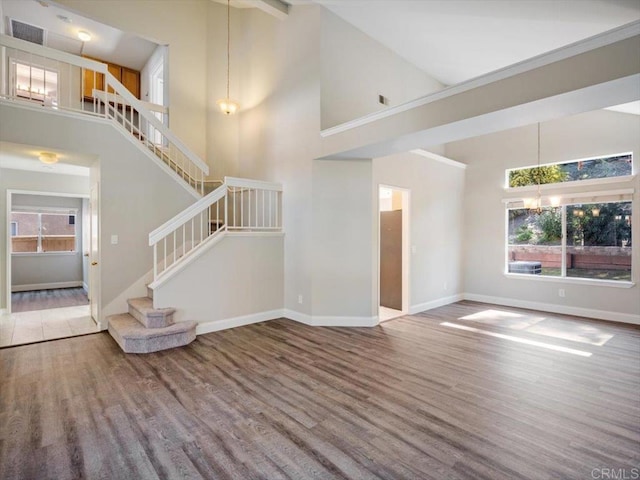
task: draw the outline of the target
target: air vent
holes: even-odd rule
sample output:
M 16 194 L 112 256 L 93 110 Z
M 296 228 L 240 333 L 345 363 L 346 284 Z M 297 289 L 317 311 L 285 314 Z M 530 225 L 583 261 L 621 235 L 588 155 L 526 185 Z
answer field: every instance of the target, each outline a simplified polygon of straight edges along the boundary
M 13 37 L 40 45 L 44 45 L 44 30 L 38 27 L 23 23 L 12 19 L 11 22 L 12 33 Z

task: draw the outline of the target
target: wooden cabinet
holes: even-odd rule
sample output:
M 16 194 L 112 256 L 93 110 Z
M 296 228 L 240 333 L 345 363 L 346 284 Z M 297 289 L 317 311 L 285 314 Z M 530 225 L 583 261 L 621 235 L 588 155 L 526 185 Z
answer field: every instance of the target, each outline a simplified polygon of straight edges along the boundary
M 140 99 L 140 72 L 123 67 L 122 66 L 121 73 L 121 82 L 136 98 Z
M 109 72 L 126 88 L 137 98 L 140 99 L 140 72 L 119 65 L 106 62 L 94 58 L 90 59 L 106 64 Z M 83 94 L 86 99 L 92 99 L 92 91 L 94 88 L 98 90 L 104 90 L 105 82 L 104 75 L 91 70 L 83 69 Z M 108 93 L 114 93 L 113 89 L 109 86 Z
M 108 70 L 116 79 L 122 83 L 121 81 L 121 77 L 122 67 L 118 65 L 112 64 L 108 63 L 110 64 L 107 64 Z M 108 93 L 114 93 L 113 89 L 109 87 L 108 89 Z
M 104 90 L 104 74 L 93 71 L 94 70 L 83 69 L 83 96 L 87 99 L 93 99 L 93 89 Z

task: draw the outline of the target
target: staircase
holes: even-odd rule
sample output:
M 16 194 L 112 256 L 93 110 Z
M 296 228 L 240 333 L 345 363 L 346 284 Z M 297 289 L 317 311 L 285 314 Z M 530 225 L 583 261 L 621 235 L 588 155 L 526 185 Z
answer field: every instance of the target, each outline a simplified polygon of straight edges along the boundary
M 49 110 L 71 116 L 98 119 L 109 122 L 131 143 L 174 179 L 196 199 L 194 203 L 149 234 L 149 246 L 153 248 L 153 287 L 162 285 L 188 266 L 226 236 L 265 236 L 282 233 L 282 185 L 274 183 L 228 177 L 223 181 L 208 180 L 209 166 L 178 139 L 157 115 L 165 113 L 155 110 L 155 106 L 134 97 L 108 70 L 107 65 L 88 59 L 0 34 L 0 47 L 9 64 L 4 81 L 8 87 L 0 91 L 0 102 L 40 111 Z M 186 345 L 195 339 L 197 321 L 174 322 L 175 308 L 154 308 L 152 291 L 148 291 L 149 296 L 128 299 L 128 312 L 107 316 L 108 331 L 126 353 L 148 353 Z M 60 72 L 77 72 L 81 83 L 60 80 L 55 93 L 47 92 L 45 100 L 39 100 L 30 93 L 26 96 L 14 76 L 9 75 L 23 62 L 35 65 L 45 65 Z M 90 97 L 85 96 L 87 74 L 94 77 L 91 85 L 101 85 L 100 89 L 93 88 Z M 199 322 L 208 321 L 209 314 L 195 317 Z M 187 308 L 182 304 L 180 314 Z
M 189 321 L 174 323 L 173 319 L 174 309 L 170 308 L 154 309 L 152 297 L 141 297 L 128 300 L 128 313 L 119 314 L 108 317 L 108 331 L 125 353 L 149 353 L 187 345 L 195 339 L 197 322 Z

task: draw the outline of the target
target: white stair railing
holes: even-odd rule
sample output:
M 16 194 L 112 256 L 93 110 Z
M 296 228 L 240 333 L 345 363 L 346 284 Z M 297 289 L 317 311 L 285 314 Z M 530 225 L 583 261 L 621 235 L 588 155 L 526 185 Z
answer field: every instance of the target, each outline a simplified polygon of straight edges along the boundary
M 109 72 L 106 64 L 0 34 L 0 99 L 31 107 L 45 108 L 77 114 L 104 118 L 109 120 L 142 149 L 151 153 L 183 181 L 202 196 L 205 188 L 205 178 L 209 172 L 208 166 L 173 134 L 161 121 L 164 112 L 150 109 L 150 104 L 140 101 Z
M 154 282 L 173 271 L 185 260 L 195 253 L 209 241 L 228 232 L 282 232 L 282 185 L 275 183 L 229 177 L 225 177 L 224 183 L 219 187 L 149 234 L 149 245 L 153 247 L 154 267 Z

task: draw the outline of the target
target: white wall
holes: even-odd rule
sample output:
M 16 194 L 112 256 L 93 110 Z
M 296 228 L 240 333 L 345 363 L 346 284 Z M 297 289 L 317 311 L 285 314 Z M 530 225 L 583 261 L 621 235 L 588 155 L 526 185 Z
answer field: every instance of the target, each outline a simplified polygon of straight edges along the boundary
M 407 153 L 373 159 L 373 181 L 375 194 L 380 184 L 404 188 L 410 190 L 409 223 L 410 245 L 416 249 L 410 253 L 409 269 L 410 273 L 409 298 L 409 308 L 412 313 L 431 308 L 441 303 L 447 303 L 463 292 L 462 261 L 461 257 L 464 234 L 463 207 L 465 180 L 465 170 L 411 153 Z M 379 228 L 378 215 L 375 219 L 376 235 Z M 375 274 L 378 274 L 378 258 L 376 258 Z
M 260 320 L 279 318 L 282 312 L 284 275 L 283 268 L 283 236 L 242 236 L 228 235 L 210 247 L 192 263 L 162 284 L 154 288 L 154 303 L 156 308 L 169 307 L 178 309 L 173 317 L 175 321 L 194 320 L 201 324 L 198 328 L 198 332 L 211 331 Z M 266 312 L 275 312 L 270 318 L 259 317 Z M 240 323 L 228 324 L 230 319 L 235 319 Z
M 0 140 L 29 145 L 36 144 L 44 148 L 96 155 L 100 159 L 91 169 L 91 181 L 100 181 L 100 250 L 101 302 L 104 314 L 126 312 L 126 301 L 118 296 L 133 284 L 140 284 L 139 296 L 144 293 L 143 277 L 152 269 L 152 250 L 148 244 L 148 234 L 153 230 L 194 202 L 194 197 L 169 174 L 135 146 L 136 140 L 125 136 L 109 123 L 101 120 L 90 121 L 57 113 L 23 109 L 0 104 Z M 118 235 L 118 243 L 114 245 L 110 242 L 112 235 Z M 110 303 L 119 298 L 117 304 Z
M 39 195 L 12 194 L 12 207 L 39 207 L 73 209 L 77 210 L 76 219 L 76 252 L 67 252 L 56 254 L 31 254 L 13 255 L 11 264 L 12 272 L 11 276 L 12 288 L 23 289 L 32 286 L 62 283 L 67 284 L 73 283 L 80 287 L 83 281 L 82 260 L 82 239 L 83 231 L 82 198 Z
M 338 319 L 332 323 L 340 324 L 339 318 L 365 319 L 377 316 L 377 299 L 372 292 L 372 279 L 378 274 L 372 261 L 376 239 L 374 227 L 374 210 L 377 205 L 373 202 L 372 165 L 371 160 L 333 161 L 313 161 L 312 255 L 313 259 L 312 294 L 312 316 L 331 317 Z
M 323 9 L 322 14 L 321 60 L 322 88 L 321 112 L 323 129 L 393 106 L 399 105 L 443 88 L 442 84 L 392 51 L 328 10 Z M 378 95 L 383 95 L 389 99 L 388 107 L 378 103 Z
M 6 232 L 7 223 L 6 210 L 7 190 L 20 190 L 85 195 L 89 190 L 89 178 L 80 176 L 64 175 L 7 169 L 0 169 L 0 257 L 2 265 L 0 269 L 0 309 L 7 308 L 6 287 L 6 274 L 5 261 L 7 253 Z M 4 135 L 4 122 L 3 127 L 0 131 L 0 140 L 5 140 Z
M 243 98 L 247 103 L 240 116 L 239 175 L 283 182 L 285 245 L 285 309 L 295 318 L 314 323 L 336 323 L 361 320 L 363 324 L 376 315 L 377 292 L 374 297 L 377 271 L 374 267 L 377 236 L 374 226 L 375 196 L 373 192 L 371 161 L 340 162 L 313 160 L 321 155 L 321 103 L 327 114 L 354 116 L 369 112 L 362 110 L 367 95 L 362 82 L 375 93 L 378 86 L 388 86 L 406 94 L 426 77 L 409 70 L 400 58 L 393 58 L 387 50 L 316 5 L 292 5 L 287 19 L 279 21 L 255 10 L 243 11 L 245 67 L 241 73 Z M 325 77 L 345 52 L 357 53 L 358 48 L 366 48 L 368 53 L 354 65 L 343 65 L 345 76 L 337 79 Z M 335 104 L 339 96 L 352 94 L 359 100 L 347 112 Z M 395 70 L 396 83 L 391 82 L 380 72 L 385 69 Z M 372 77 L 355 73 L 365 62 Z M 344 43 L 336 46 L 331 36 L 334 32 Z M 404 72 L 409 78 L 406 82 L 399 78 L 398 70 Z M 380 70 L 372 69 L 375 62 L 381 62 Z
M 312 243 L 311 229 L 312 223 L 312 162 L 319 152 L 320 110 L 319 52 L 320 38 L 320 6 L 291 6 L 288 18 L 281 21 L 255 10 L 246 11 L 246 28 L 252 32 L 251 49 L 247 49 L 245 61 L 247 70 L 242 90 L 251 92 L 251 98 L 256 104 L 240 113 L 240 135 L 238 175 L 283 183 L 283 226 L 285 231 L 284 278 L 284 303 L 286 308 L 311 315 Z M 298 294 L 303 296 L 303 304 L 298 304 Z
M 388 51 L 350 27 L 316 5 L 292 5 L 288 18 L 280 21 L 254 10 L 243 11 L 244 30 L 243 47 L 242 94 L 247 103 L 240 116 L 238 175 L 283 182 L 285 245 L 284 306 L 292 317 L 313 323 L 347 324 L 347 322 L 365 324 L 377 314 L 377 269 L 375 265 L 377 233 L 374 223 L 376 205 L 372 177 L 372 162 L 368 160 L 346 162 L 317 160 L 321 151 L 321 102 L 332 113 L 335 101 L 333 94 L 348 94 L 349 89 L 358 89 L 362 80 L 375 91 L 381 77 L 364 78 L 351 67 L 350 83 L 341 83 L 344 78 L 327 90 L 334 79 L 328 78 L 324 89 L 322 68 L 331 66 L 342 52 L 354 52 L 364 44 L 371 62 L 382 61 L 381 68 L 394 68 L 404 61 L 389 57 Z M 334 30 L 345 43 L 335 50 L 329 38 Z M 400 81 L 392 86 L 401 90 L 411 84 Z M 347 115 L 357 115 L 353 109 Z
M 468 164 L 465 200 L 464 263 L 465 292 L 487 300 L 514 302 L 530 302 L 531 308 L 552 309 L 574 309 L 575 313 L 640 322 L 640 290 L 637 284 L 632 288 L 617 288 L 570 283 L 560 280 L 553 282 L 508 278 L 504 275 L 505 249 L 505 210 L 501 201 L 504 196 L 505 169 L 537 164 L 537 126 L 531 125 L 448 144 L 446 148 L 446 156 Z M 548 163 L 632 151 L 634 156 L 634 167 L 637 174 L 640 155 L 640 116 L 600 110 L 541 124 L 541 162 Z M 633 280 L 640 281 L 639 228 L 640 222 L 639 183 L 636 177 L 633 219 Z M 564 288 L 566 295 L 563 299 L 558 294 L 558 288 Z M 606 190 L 615 189 L 616 185 L 607 185 Z

